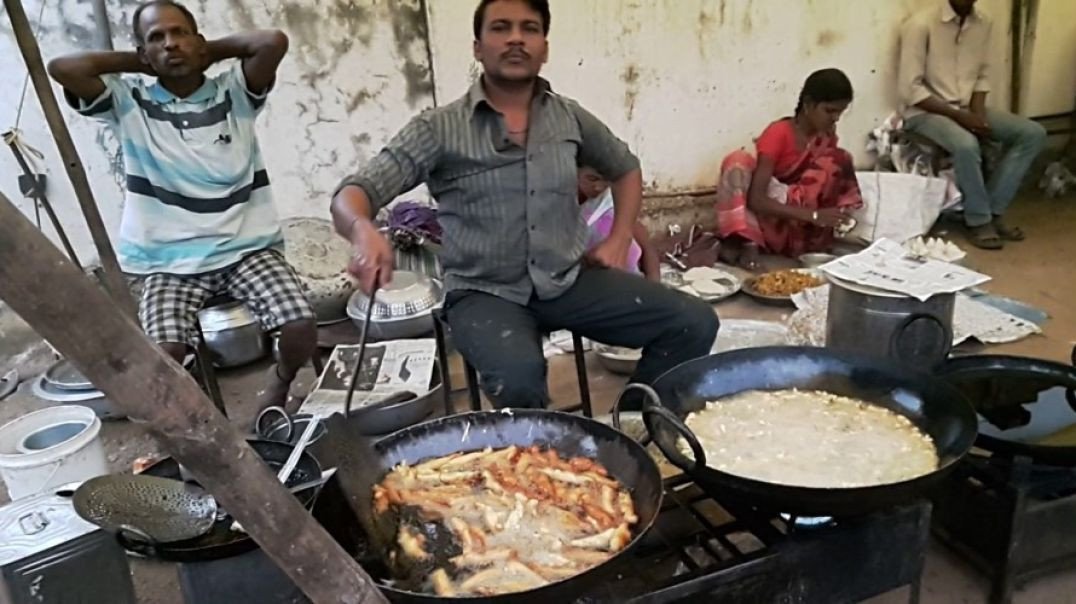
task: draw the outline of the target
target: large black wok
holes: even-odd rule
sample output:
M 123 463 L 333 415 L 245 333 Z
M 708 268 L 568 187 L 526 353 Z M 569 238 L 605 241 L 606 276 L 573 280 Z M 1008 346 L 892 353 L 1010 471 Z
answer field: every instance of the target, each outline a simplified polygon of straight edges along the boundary
M 982 355 L 958 358 L 949 361 L 937 371 L 940 377 L 962 393 L 972 404 L 979 416 L 977 447 L 1007 458 L 1026 457 L 1035 463 L 1063 466 L 1076 466 L 1076 367 L 1034 358 L 996 355 Z M 1076 349 L 1072 359 L 1076 365 Z
M 818 348 L 772 347 L 740 350 L 696 359 L 679 365 L 660 377 L 652 387 L 658 399 L 644 403 L 644 421 L 653 439 L 666 456 L 715 497 L 772 511 L 804 516 L 847 516 L 856 515 L 913 500 L 942 478 L 971 447 L 976 437 L 976 416 L 969 403 L 955 390 L 941 380 L 885 362 Z M 810 488 L 769 483 L 729 474 L 707 466 L 701 446 L 683 422 L 687 415 L 704 407 L 706 402 L 749 390 L 776 390 L 793 388 L 825 391 L 866 401 L 904 415 L 933 439 L 940 461 L 938 469 L 927 475 L 900 483 L 858 488 Z M 682 434 L 694 450 L 694 461 L 681 453 L 677 443 Z
M 572 601 L 615 571 L 617 559 L 628 554 L 651 526 L 661 506 L 663 487 L 658 467 L 644 448 L 631 438 L 602 423 L 576 415 L 550 411 L 510 409 L 510 410 L 467 413 L 436 419 L 401 430 L 385 437 L 374 444 L 373 458 L 367 461 L 378 471 L 363 472 L 366 476 L 380 478 L 399 463 L 415 464 L 427 459 L 490 447 L 495 449 L 513 446 L 528 447 L 533 445 L 555 449 L 561 456 L 581 456 L 596 460 L 605 466 L 609 474 L 630 490 L 639 521 L 633 528 L 634 538 L 628 546 L 605 563 L 568 579 L 533 590 L 491 597 L 461 599 L 468 602 L 509 603 Z M 402 590 L 382 584 L 380 589 L 394 602 L 441 602 L 454 599 Z M 360 559 L 361 564 L 380 582 L 389 579 L 377 565 Z M 377 524 L 366 518 L 363 525 Z M 370 493 L 373 485 L 364 491 Z
M 196 538 L 178 542 L 151 544 L 127 538 L 121 533 L 116 536 L 120 544 L 128 550 L 144 556 L 172 562 L 205 562 L 240 555 L 256 549 L 257 545 L 247 533 L 231 530 L 233 519 L 228 516 L 217 521 L 208 533 Z M 277 442 L 261 440 L 249 440 L 248 443 L 275 473 L 284 465 L 292 450 L 292 446 Z M 288 486 L 300 485 L 314 480 L 321 476 L 322 468 L 316 459 L 305 450 L 301 455 L 298 464 L 287 482 Z M 174 458 L 167 457 L 145 469 L 143 474 L 181 480 L 179 465 Z M 294 493 L 295 497 L 309 510 L 313 506 L 322 487 L 316 486 Z

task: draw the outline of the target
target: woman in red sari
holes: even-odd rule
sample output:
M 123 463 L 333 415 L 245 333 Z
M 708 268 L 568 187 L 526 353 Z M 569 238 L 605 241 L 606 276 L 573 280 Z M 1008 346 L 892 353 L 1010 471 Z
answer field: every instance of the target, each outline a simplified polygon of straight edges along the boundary
M 842 224 L 851 211 L 863 206 L 851 155 L 837 146 L 836 124 L 853 99 L 852 86 L 845 74 L 838 69 L 825 69 L 811 74 L 804 85 L 794 116 L 773 122 L 756 141 L 757 159 L 745 150 L 734 151 L 722 163 L 716 203 L 718 234 L 724 241 L 723 260 L 755 269 L 760 251 L 794 257 L 807 252 L 827 251 L 834 241 L 834 228 Z

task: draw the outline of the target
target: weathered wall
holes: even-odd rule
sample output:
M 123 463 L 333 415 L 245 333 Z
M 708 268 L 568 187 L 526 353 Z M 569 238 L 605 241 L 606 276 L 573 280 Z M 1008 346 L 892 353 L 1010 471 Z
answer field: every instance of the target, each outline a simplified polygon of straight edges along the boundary
M 291 49 L 280 69 L 278 83 L 260 125 L 260 138 L 282 216 L 326 216 L 330 191 L 344 173 L 377 150 L 413 113 L 433 105 L 432 80 L 429 70 L 425 17 L 420 0 L 306 0 L 286 2 L 278 0 L 200 0 L 187 2 L 208 38 L 216 37 L 238 29 L 261 27 L 282 27 L 291 37 Z M 115 138 L 109 130 L 65 110 L 107 225 L 114 230 L 118 225 L 122 195 L 122 167 Z M 27 94 L 21 126 L 29 143 L 45 153 L 50 177 L 49 194 L 81 256 L 92 256 L 92 246 L 32 89 Z M 46 58 L 93 44 L 91 3 L 82 0 L 46 0 L 39 39 Z M 0 131 L 14 126 L 25 68 L 10 32 L 7 15 L 0 16 Z M 115 48 L 130 48 L 130 14 L 137 1 L 109 0 Z M 0 190 L 10 197 L 17 197 L 17 166 L 7 150 L 0 152 Z M 42 0 L 23 0 L 31 22 L 37 23 Z M 32 203 L 22 202 L 27 213 L 32 216 Z
M 551 56 L 545 73 L 559 92 L 575 98 L 603 119 L 641 154 L 649 187 L 666 192 L 712 185 L 722 155 L 751 141 L 770 121 L 792 112 L 803 80 L 813 69 L 834 66 L 845 70 L 856 88 L 856 101 L 839 128 L 848 149 L 860 155 L 864 135 L 894 110 L 894 88 L 899 24 L 913 10 L 945 0 L 623 0 L 552 0 Z M 471 53 L 473 0 L 440 0 L 428 3 L 438 98 L 443 102 L 460 94 L 478 71 Z M 1009 0 L 979 0 L 996 21 L 994 103 L 1007 107 Z
M 578 99 L 607 122 L 641 154 L 650 190 L 673 194 L 711 185 L 721 155 L 750 141 L 770 120 L 790 113 L 803 80 L 812 69 L 837 65 L 853 78 L 858 98 L 840 127 L 846 146 L 859 154 L 865 133 L 893 110 L 898 25 L 909 12 L 940 0 L 553 0 L 552 55 L 546 73 L 558 91 Z M 325 215 L 327 195 L 339 176 L 372 153 L 414 113 L 438 100 L 445 103 L 461 95 L 477 72 L 471 53 L 471 16 L 476 0 L 429 0 L 425 16 L 420 0 L 190 0 L 190 5 L 210 37 L 246 27 L 282 27 L 291 35 L 292 49 L 281 68 L 279 83 L 261 125 L 261 137 L 282 216 Z M 67 112 L 108 226 L 118 225 L 122 170 L 114 138 L 108 131 Z M 32 90 L 28 97 L 21 125 L 31 143 L 46 153 L 51 179 L 50 194 L 82 255 L 92 249 Z M 46 0 L 40 39 L 46 58 L 92 43 L 91 4 L 83 0 Z M 0 19 L 0 131 L 14 124 L 24 69 L 4 17 Z M 997 21 L 993 104 L 1008 106 L 1008 0 L 979 0 Z M 134 0 L 109 0 L 116 47 L 129 47 L 129 16 Z M 15 198 L 17 169 L 8 151 L 0 152 L 0 190 Z M 1040 48 L 1058 27 L 1071 38 L 1072 18 L 1066 26 L 1040 27 Z M 1048 77 L 1058 78 L 1052 67 L 1036 67 L 1032 82 L 1038 87 Z M 1043 0 L 1044 14 L 1061 4 L 1071 14 L 1072 0 Z M 42 0 L 25 0 L 26 10 L 35 24 Z
M 1049 115 L 1076 110 L 1076 0 L 1040 0 L 1036 37 L 1031 49 L 1031 62 L 1024 94 L 1024 112 L 1030 115 Z

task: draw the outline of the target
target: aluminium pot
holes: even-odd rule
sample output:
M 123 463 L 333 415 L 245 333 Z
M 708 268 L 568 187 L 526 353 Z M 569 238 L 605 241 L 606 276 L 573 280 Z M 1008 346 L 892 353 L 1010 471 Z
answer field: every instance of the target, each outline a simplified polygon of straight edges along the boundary
M 443 292 L 439 282 L 423 274 L 401 270 L 393 272 L 393 280 L 377 292 L 369 323 L 369 338 L 379 341 L 420 337 L 433 332 L 433 313 L 442 302 Z M 363 328 L 369 297 L 361 291 L 356 291 L 348 301 L 347 314 L 359 329 Z
M 233 301 L 224 304 L 205 308 L 198 313 L 198 322 L 215 367 L 227 368 L 245 365 L 263 358 L 268 352 L 269 346 L 267 337 L 258 321 L 243 302 Z
M 918 370 L 929 371 L 944 362 L 952 348 L 953 334 L 952 330 L 955 302 L 955 293 L 937 294 L 924 301 L 905 295 L 851 283 L 830 277 L 831 282 L 826 325 L 826 347 L 838 351 L 896 360 Z

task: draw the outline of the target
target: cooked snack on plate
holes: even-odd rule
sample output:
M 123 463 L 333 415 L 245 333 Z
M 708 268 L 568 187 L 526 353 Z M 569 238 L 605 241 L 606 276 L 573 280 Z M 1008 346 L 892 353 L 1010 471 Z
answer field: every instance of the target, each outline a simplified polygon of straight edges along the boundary
M 939 238 L 928 238 L 918 237 L 908 241 L 904 244 L 904 248 L 911 254 L 944 262 L 956 262 L 966 257 L 966 252 L 953 243 Z
M 406 566 L 422 568 L 422 591 L 447 597 L 488 596 L 529 590 L 576 575 L 611 558 L 632 540 L 632 526 L 638 522 L 630 493 L 598 463 L 586 458 L 563 459 L 552 449 L 510 447 L 497 450 L 488 449 L 436 458 L 413 466 L 399 465 L 374 488 L 375 513 L 392 515 L 399 520 L 394 556 L 408 558 Z
M 707 403 L 705 409 L 689 414 L 686 423 L 702 445 L 708 466 L 733 475 L 783 485 L 822 488 L 854 488 L 896 483 L 932 473 L 938 466 L 939 461 L 933 441 L 907 418 L 890 410 L 858 400 L 825 392 L 792 390 L 764 391 L 754 390 Z M 682 438 L 678 447 L 689 457 L 692 452 Z
M 820 286 L 825 282 L 821 277 L 805 271 L 790 269 L 770 272 L 762 275 L 754 280 L 754 290 L 759 294 L 767 296 L 782 297 L 794 295 L 804 290 Z

